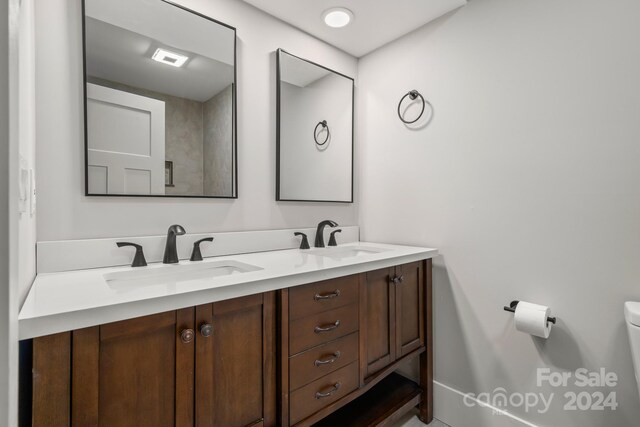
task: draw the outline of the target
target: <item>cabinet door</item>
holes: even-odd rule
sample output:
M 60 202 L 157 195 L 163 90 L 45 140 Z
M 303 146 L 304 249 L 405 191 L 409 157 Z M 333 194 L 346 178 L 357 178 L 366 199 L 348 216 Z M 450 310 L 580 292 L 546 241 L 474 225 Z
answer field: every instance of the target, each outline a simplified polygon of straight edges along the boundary
M 396 318 L 395 289 L 389 280 L 394 269 L 381 269 L 373 271 L 364 274 L 361 306 L 362 314 L 360 330 L 363 334 L 364 346 L 363 350 L 364 368 L 364 378 L 368 377 L 392 363 L 396 357 Z
M 192 425 L 194 341 L 192 335 L 181 333 L 193 328 L 194 312 L 192 308 L 164 313 L 73 331 L 72 348 L 72 380 L 71 417 L 73 426 L 105 426 L 132 427 L 185 426 Z
M 424 343 L 424 277 L 423 262 L 416 262 L 395 267 L 395 276 L 398 282 L 394 285 L 396 290 L 396 357 L 400 358 L 421 347 Z
M 196 336 L 196 395 L 195 400 L 196 426 L 219 427 L 270 426 L 275 425 L 275 324 L 274 320 L 275 296 L 271 293 L 254 295 L 196 307 L 196 322 L 198 330 Z

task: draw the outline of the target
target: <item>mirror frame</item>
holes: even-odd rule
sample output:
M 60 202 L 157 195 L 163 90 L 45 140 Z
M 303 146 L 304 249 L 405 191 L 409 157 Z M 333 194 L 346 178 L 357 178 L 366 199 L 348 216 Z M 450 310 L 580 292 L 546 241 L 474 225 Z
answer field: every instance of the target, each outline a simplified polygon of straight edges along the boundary
M 233 194 L 228 196 L 167 195 L 151 194 L 95 194 L 89 192 L 88 161 L 88 149 L 87 102 L 87 70 L 86 39 L 86 4 L 87 0 L 82 0 L 82 47 L 83 69 L 83 102 L 84 120 L 83 124 L 84 144 L 84 195 L 89 197 L 109 197 L 160 198 L 221 199 L 238 199 L 238 178 L 237 121 L 237 68 L 238 64 L 237 57 L 237 28 L 169 0 L 158 0 L 177 8 L 195 15 L 232 30 L 234 34 L 234 82 L 232 86 L 232 98 L 233 104 L 232 117 L 232 151 L 234 156 L 233 161 Z
M 354 203 L 354 178 L 355 156 L 355 133 L 354 129 L 355 113 L 355 79 L 351 77 L 312 61 L 293 54 L 279 47 L 276 52 L 276 143 L 276 201 L 301 202 L 336 203 Z M 351 98 L 351 110 L 352 114 L 351 129 L 351 152 L 352 156 L 351 163 L 351 195 L 350 200 L 317 200 L 295 199 L 286 199 L 281 197 L 280 190 L 280 168 L 281 134 L 281 54 L 283 53 L 326 70 L 337 75 L 351 80 L 352 89 Z

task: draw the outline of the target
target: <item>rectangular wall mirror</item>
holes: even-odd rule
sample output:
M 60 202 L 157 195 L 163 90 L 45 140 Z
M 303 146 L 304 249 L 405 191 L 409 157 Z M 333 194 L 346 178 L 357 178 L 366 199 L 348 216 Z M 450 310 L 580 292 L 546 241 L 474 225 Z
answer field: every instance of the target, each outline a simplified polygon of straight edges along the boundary
M 276 199 L 280 201 L 300 201 L 353 203 L 353 117 L 354 79 L 279 49 L 277 53 L 277 168 Z
M 237 194 L 236 114 L 236 34 L 234 28 L 164 0 L 84 0 L 85 105 L 85 180 L 86 196 L 143 196 L 236 198 Z

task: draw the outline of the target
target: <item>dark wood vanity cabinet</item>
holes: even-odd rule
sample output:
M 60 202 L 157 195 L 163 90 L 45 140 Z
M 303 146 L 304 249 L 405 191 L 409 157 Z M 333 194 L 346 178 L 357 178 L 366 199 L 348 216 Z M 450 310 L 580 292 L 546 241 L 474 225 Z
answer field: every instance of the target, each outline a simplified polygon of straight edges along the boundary
M 272 292 L 244 297 L 196 307 L 196 326 L 200 329 L 196 335 L 195 376 L 195 427 L 226 426 L 232 427 L 251 426 L 274 426 L 276 405 L 275 360 L 275 296 Z M 206 329 L 209 324 L 213 329 L 208 337 Z
M 214 426 L 235 427 L 275 425 L 275 294 L 270 292 L 112 323 L 34 339 L 32 417 L 34 426 L 115 426 L 119 427 L 198 426 Z
M 349 394 L 359 387 L 359 283 L 357 274 L 306 285 L 280 291 L 280 380 L 281 414 L 280 424 L 284 426 L 295 425 Z
M 372 271 L 365 274 L 361 297 L 363 322 L 362 339 L 364 345 L 365 359 L 363 377 L 365 381 L 397 360 L 424 346 L 424 313 L 424 267 L 422 261 L 399 266 Z
M 41 337 L 33 339 L 32 418 L 33 426 L 116 426 L 239 427 L 338 426 L 345 427 L 386 425 L 419 404 L 421 420 L 430 422 L 432 415 L 431 259 L 269 292 Z M 420 379 L 412 381 L 395 372 L 401 362 L 415 357 L 420 359 Z
M 279 291 L 279 423 L 283 426 L 371 426 L 389 422 L 419 404 L 421 418 L 428 423 L 432 418 L 432 356 L 430 343 L 431 261 L 426 260 L 319 282 Z M 400 363 L 412 357 L 420 357 L 420 380 L 416 383 L 394 373 Z
M 193 359 L 195 338 L 192 334 L 190 342 L 182 342 L 179 338 L 182 331 L 193 329 L 193 308 L 159 314 L 73 331 L 70 355 L 71 363 L 71 397 L 70 406 L 72 426 L 187 426 L 193 417 L 190 405 L 193 398 Z M 34 415 L 38 414 L 41 407 L 46 408 L 46 401 L 34 406 Z M 34 376 L 40 372 L 39 366 L 34 366 Z

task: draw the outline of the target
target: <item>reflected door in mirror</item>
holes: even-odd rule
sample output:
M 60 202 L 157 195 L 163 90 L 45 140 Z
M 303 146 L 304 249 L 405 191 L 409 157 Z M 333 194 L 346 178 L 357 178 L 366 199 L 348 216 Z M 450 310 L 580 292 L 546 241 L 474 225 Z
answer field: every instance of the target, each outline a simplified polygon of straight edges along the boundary
M 163 194 L 165 185 L 164 174 L 165 144 L 165 107 L 164 102 L 92 84 L 87 84 L 88 176 L 89 193 L 106 194 L 110 191 L 116 194 Z

